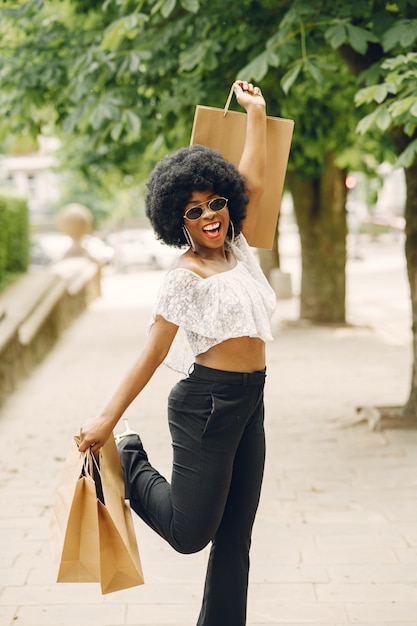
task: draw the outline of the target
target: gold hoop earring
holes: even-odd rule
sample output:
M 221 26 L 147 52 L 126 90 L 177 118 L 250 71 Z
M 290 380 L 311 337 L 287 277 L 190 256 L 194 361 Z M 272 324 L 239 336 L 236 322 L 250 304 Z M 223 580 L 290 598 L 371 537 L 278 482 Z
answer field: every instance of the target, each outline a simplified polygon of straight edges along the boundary
M 195 252 L 195 246 L 190 234 L 188 230 L 184 224 L 182 227 L 182 230 L 187 243 L 193 252 Z
M 233 244 L 235 240 L 235 231 L 233 223 L 231 219 L 229 219 L 229 224 L 228 235 L 229 243 Z M 229 234 L 229 228 L 230 230 L 230 237 Z

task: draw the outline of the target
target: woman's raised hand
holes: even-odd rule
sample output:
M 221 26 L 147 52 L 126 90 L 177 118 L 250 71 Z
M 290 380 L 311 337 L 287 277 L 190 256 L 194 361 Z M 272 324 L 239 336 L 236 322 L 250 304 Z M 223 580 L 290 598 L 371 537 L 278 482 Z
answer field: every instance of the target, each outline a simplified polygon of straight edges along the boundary
M 259 87 L 255 87 L 252 83 L 245 82 L 247 81 L 237 80 L 234 84 L 234 92 L 239 103 L 246 111 L 253 106 L 256 107 L 264 107 L 266 106 L 264 98 Z

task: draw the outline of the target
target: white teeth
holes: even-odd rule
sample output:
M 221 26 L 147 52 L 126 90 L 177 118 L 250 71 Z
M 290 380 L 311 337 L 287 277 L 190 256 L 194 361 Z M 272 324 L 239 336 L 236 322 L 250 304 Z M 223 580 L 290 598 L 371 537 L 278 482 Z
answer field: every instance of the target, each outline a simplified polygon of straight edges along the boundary
M 209 231 L 217 229 L 220 227 L 220 223 L 218 222 L 216 223 L 210 224 L 203 228 L 204 231 L 210 230 Z

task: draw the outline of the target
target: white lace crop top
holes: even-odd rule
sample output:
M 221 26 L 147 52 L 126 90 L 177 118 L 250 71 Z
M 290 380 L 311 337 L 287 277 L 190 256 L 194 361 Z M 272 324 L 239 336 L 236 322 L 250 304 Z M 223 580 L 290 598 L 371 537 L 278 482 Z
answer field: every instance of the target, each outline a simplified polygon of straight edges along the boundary
M 172 369 L 187 375 L 196 355 L 203 353 L 212 347 L 228 339 L 246 336 L 269 341 L 273 339 L 270 327 L 270 320 L 275 308 L 275 294 L 264 275 L 243 235 L 241 233 L 230 247 L 238 263 L 231 270 L 204 278 L 192 271 L 185 268 L 175 268 L 168 272 L 160 289 L 154 308 L 150 327 L 158 314 L 179 328 L 164 363 Z

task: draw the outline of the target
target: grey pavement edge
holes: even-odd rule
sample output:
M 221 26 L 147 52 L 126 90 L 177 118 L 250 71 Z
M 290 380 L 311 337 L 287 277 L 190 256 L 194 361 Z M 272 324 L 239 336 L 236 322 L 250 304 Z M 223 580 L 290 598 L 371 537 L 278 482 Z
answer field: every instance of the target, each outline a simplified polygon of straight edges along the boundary
M 341 328 L 315 327 L 293 323 L 297 316 L 297 298 L 280 302 L 273 324 L 275 340 L 268 347 L 269 361 L 266 397 L 268 450 L 264 488 L 254 532 L 247 626 L 286 625 L 417 626 L 417 431 L 393 430 L 374 432 L 362 423 L 354 425 L 356 406 L 398 405 L 406 400 L 411 366 L 411 347 L 409 299 L 401 241 L 366 244 L 362 260 L 349 260 L 347 310 L 351 325 Z M 122 275 L 108 273 L 103 279 L 103 295 L 66 332 L 49 355 L 9 399 L 0 412 L 0 625 L 5 626 L 194 626 L 199 610 L 208 550 L 193 556 L 177 555 L 135 517 L 138 540 L 146 581 L 144 586 L 102 597 L 95 584 L 55 584 L 48 540 L 48 526 L 56 488 L 70 439 L 84 419 L 96 414 L 138 352 L 145 336 L 152 302 L 164 272 L 145 272 Z M 166 395 L 178 376 L 163 366 L 127 414 L 132 428 L 140 431 L 154 465 L 169 476 L 171 451 L 166 419 Z M 298 260 L 290 257 L 285 260 L 297 283 Z

